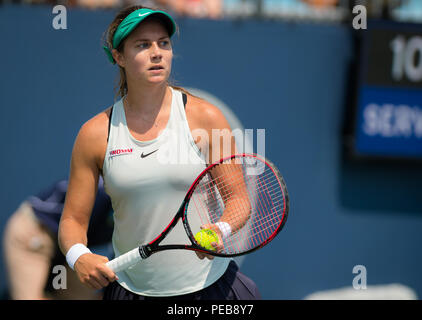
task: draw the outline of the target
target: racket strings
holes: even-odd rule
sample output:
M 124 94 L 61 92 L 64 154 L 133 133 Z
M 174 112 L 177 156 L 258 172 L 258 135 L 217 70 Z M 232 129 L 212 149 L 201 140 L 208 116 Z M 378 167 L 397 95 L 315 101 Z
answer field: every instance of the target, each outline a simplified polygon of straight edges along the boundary
M 251 231 L 248 236 L 246 233 L 246 229 L 243 229 L 243 238 L 248 238 L 248 241 L 243 243 L 245 246 L 247 243 L 247 248 L 244 248 L 244 250 L 250 249 L 262 243 L 271 236 L 271 235 L 276 229 L 279 223 L 279 217 L 277 213 L 279 210 L 275 210 L 276 215 L 269 219 L 265 214 L 267 212 L 268 204 L 265 203 L 264 197 L 259 197 L 256 193 L 255 195 L 257 200 L 256 207 L 256 211 L 255 220 L 256 221 L 252 222 L 256 224 L 247 231 Z
M 224 191 L 226 192 L 230 187 L 231 186 L 227 186 L 227 183 L 221 183 L 217 184 L 214 180 L 212 180 L 197 186 L 204 192 L 208 190 L 211 190 L 213 186 L 217 187 L 219 191 Z M 279 181 L 277 177 L 273 175 L 271 175 L 266 182 L 271 186 L 267 187 L 268 191 L 277 191 L 279 187 Z M 235 181 L 231 180 L 231 184 L 236 184 L 240 181 L 244 181 L 245 179 L 243 176 L 239 177 L 237 181 Z M 253 182 L 254 176 L 249 176 L 246 181 L 246 186 L 249 183 Z M 232 194 L 228 194 L 224 193 L 228 196 L 231 196 Z M 251 188 L 248 188 L 248 191 L 251 191 Z M 222 185 L 226 184 L 226 188 Z
M 262 199 L 258 199 L 254 209 L 252 207 L 251 213 L 252 217 L 256 215 L 254 224 L 249 225 L 247 228 L 243 228 L 237 231 L 238 232 L 236 236 L 232 236 L 225 241 L 227 248 L 227 244 L 232 247 L 232 251 L 245 251 L 258 245 L 265 241 L 275 229 L 274 226 L 277 224 L 269 225 L 265 225 L 272 222 L 276 222 L 278 220 L 276 216 L 274 219 L 269 220 L 268 218 L 262 219 L 256 218 L 263 212 L 266 205 L 263 203 Z M 244 203 L 237 203 L 239 207 L 243 209 L 242 204 Z M 249 219 L 252 221 L 255 218 Z M 251 195 L 252 198 L 255 195 Z M 270 233 L 267 233 L 269 229 Z
M 248 247 L 254 247 L 265 241 L 275 230 L 278 225 L 279 219 L 280 221 L 279 212 L 283 210 L 283 202 L 280 202 L 280 199 L 283 199 L 282 195 L 275 197 L 271 197 L 271 204 L 263 197 L 258 197 L 257 193 L 252 193 L 253 189 L 249 189 L 249 199 L 256 198 L 259 200 L 256 205 L 256 209 L 260 214 L 261 218 L 259 218 L 259 215 L 256 215 L 255 222 L 259 225 L 254 228 L 255 235 L 249 237 L 250 239 Z M 263 212 L 267 211 L 269 206 L 272 206 L 272 213 L 276 216 L 271 219 L 266 218 L 262 218 Z M 211 211 L 210 214 L 212 218 L 210 222 L 216 222 L 220 217 L 219 212 Z M 244 202 L 240 201 L 235 202 L 240 207 L 240 211 L 244 209 Z M 246 238 L 246 229 L 239 230 L 243 233 L 243 238 Z M 267 190 L 267 192 L 273 191 L 277 188 L 274 186 L 271 190 Z M 255 239 L 257 236 L 259 240 Z M 259 228 L 258 226 L 262 226 Z
M 265 190 L 267 194 L 276 193 L 279 191 L 280 185 L 278 178 L 272 173 L 267 179 L 260 178 L 260 185 L 265 184 Z M 250 185 L 251 182 L 256 182 L 255 176 L 249 176 L 245 179 L 243 176 L 238 178 L 238 180 L 232 181 L 231 180 L 231 184 L 238 184 L 239 180 L 246 181 L 245 185 Z M 227 191 L 221 186 L 212 181 L 209 181 L 205 189 L 209 190 L 211 186 L 216 186 L 220 192 L 220 196 L 222 191 Z M 247 188 L 247 191 L 252 195 L 256 196 L 259 191 L 264 188 L 252 189 L 254 188 Z M 228 193 L 224 192 L 226 197 L 222 196 L 222 200 L 228 200 L 227 198 L 233 195 L 233 193 Z M 275 199 L 273 195 L 265 200 L 270 199 L 273 201 Z M 254 189 L 257 191 L 253 194 Z
M 250 250 L 266 242 L 278 228 L 284 217 L 285 203 L 283 191 L 278 177 L 269 167 L 265 165 L 263 173 L 259 175 L 250 175 L 246 174 L 248 168 L 237 164 L 229 163 L 222 163 L 213 168 L 200 182 L 196 188 L 189 205 L 190 219 L 194 214 L 198 219 L 200 225 L 213 224 L 219 221 L 223 217 L 234 229 L 229 237 L 225 239 L 223 253 L 234 254 Z
M 272 177 L 270 181 L 269 180 L 271 186 L 267 187 L 267 192 L 270 193 L 276 193 L 276 192 L 279 188 L 279 184 L 277 179 L 273 177 Z M 273 210 L 274 208 L 274 201 L 278 200 L 283 198 L 283 195 L 276 194 L 278 195 L 274 196 L 270 196 L 272 197 L 270 198 L 273 203 Z M 218 200 L 214 199 L 204 199 L 204 203 L 208 205 L 218 202 Z M 250 198 L 254 196 L 257 196 L 257 192 L 253 193 L 253 189 L 249 188 L 248 187 L 249 197 Z M 233 193 L 230 193 L 226 194 L 226 199 L 231 196 L 233 195 Z M 224 202 L 225 198 L 220 196 L 220 198 L 222 202 Z M 213 210 L 209 211 L 210 215 L 212 216 Z M 248 182 L 254 182 L 248 179 L 247 183 L 248 185 Z M 220 216 L 216 215 L 214 215 L 218 218 Z M 203 191 L 204 194 L 207 191 Z M 231 198 L 233 199 L 231 200 L 235 199 L 237 198 Z M 284 204 L 280 204 L 281 206 Z
M 278 189 L 279 185 L 277 180 L 272 180 L 274 181 L 267 181 L 272 184 L 270 186 L 268 189 L 268 193 L 269 191 L 270 193 L 274 191 L 275 193 Z M 233 196 L 234 193 L 232 192 L 230 193 L 226 193 L 224 198 L 224 196 L 221 197 L 223 200 Z M 249 180 L 246 182 L 254 182 L 250 180 Z M 227 190 L 222 189 L 225 191 Z

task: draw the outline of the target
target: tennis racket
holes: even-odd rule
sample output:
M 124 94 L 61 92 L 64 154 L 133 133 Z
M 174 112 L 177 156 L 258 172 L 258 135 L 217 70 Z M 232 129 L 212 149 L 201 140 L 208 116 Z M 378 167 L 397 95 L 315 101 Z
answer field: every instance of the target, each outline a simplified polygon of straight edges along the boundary
M 289 212 L 289 198 L 285 181 L 275 166 L 268 160 L 256 154 L 239 154 L 224 158 L 208 166 L 197 178 L 189 189 L 177 213 L 167 227 L 152 242 L 140 246 L 106 263 L 115 273 L 124 270 L 155 253 L 164 250 L 183 249 L 196 251 L 220 257 L 231 257 L 246 254 L 263 247 L 271 241 L 284 227 Z M 218 250 L 209 250 L 199 244 L 194 235 L 205 226 L 217 232 L 219 240 Z M 175 244 L 159 245 L 180 219 L 183 225 L 190 242 L 189 244 Z

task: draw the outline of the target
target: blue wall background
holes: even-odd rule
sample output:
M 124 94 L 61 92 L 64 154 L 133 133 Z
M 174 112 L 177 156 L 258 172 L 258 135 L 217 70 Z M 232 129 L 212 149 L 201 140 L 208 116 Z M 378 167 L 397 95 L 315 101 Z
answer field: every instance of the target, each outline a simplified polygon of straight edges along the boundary
M 354 265 L 366 265 L 368 285 L 398 283 L 410 286 L 422 297 L 422 258 L 420 252 L 422 236 L 422 212 L 421 195 L 422 167 L 416 164 L 359 163 L 343 160 L 341 132 L 348 82 L 348 67 L 353 58 L 353 43 L 349 27 L 342 26 L 253 21 L 206 21 L 178 19 L 181 31 L 180 37 L 175 40 L 175 57 L 173 75 L 179 85 L 207 90 L 229 105 L 247 129 L 266 129 L 266 154 L 279 168 L 286 180 L 291 197 L 291 212 L 284 231 L 267 247 L 248 256 L 243 262 L 242 271 L 256 281 L 265 299 L 300 299 L 315 291 L 352 286 Z M 0 193 L 0 228 L 2 237 L 5 222 L 23 199 L 54 181 L 67 175 L 73 141 L 81 125 L 92 116 L 112 104 L 114 98 L 113 89 L 118 70 L 109 64 L 101 48 L 101 36 L 114 15 L 111 11 L 68 10 L 68 30 L 55 30 L 52 26 L 52 7 L 2 6 L 0 10 L 1 105 L 0 132 L 2 139 Z M 5 264 L 0 259 L 0 291 L 6 290 Z

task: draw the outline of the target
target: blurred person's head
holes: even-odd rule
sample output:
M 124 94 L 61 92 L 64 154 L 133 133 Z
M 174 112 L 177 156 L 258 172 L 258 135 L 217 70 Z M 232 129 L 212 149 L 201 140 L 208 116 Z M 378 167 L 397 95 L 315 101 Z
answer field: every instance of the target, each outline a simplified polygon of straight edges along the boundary
M 119 66 L 120 75 L 118 95 L 122 97 L 127 94 L 128 88 L 128 82 L 139 84 L 145 86 L 167 84 L 171 72 L 173 53 L 170 37 L 175 33 L 177 28 L 173 19 L 166 13 L 142 6 L 131 6 L 120 11 L 109 26 L 105 34 L 105 48 L 110 60 Z
M 301 0 L 304 2 L 312 6 L 319 8 L 330 7 L 335 6 L 338 4 L 338 0 Z

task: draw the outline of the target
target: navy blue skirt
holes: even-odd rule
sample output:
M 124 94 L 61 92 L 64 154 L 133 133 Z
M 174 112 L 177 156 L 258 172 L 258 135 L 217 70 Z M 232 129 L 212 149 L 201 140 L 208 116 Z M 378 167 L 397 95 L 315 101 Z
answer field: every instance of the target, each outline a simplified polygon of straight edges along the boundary
M 231 261 L 226 271 L 221 278 L 211 285 L 199 291 L 188 294 L 168 297 L 156 297 L 144 296 L 133 293 L 120 286 L 117 281 L 110 283 L 105 289 L 103 300 L 260 300 L 261 296 L 255 283 L 249 278 L 240 272 L 239 268 L 235 262 Z

